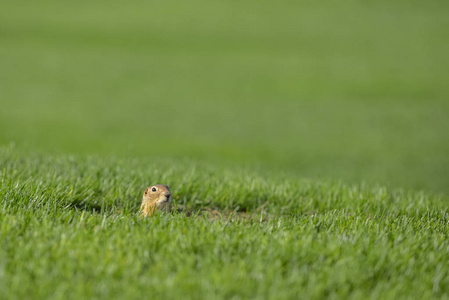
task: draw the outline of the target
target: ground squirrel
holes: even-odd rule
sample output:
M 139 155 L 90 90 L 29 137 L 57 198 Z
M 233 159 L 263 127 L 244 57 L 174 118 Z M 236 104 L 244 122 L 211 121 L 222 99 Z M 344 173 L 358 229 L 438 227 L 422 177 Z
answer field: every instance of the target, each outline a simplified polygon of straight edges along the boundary
M 170 208 L 170 204 L 172 200 L 171 194 L 168 186 L 164 185 L 157 184 L 150 187 L 146 188 L 144 193 L 142 203 L 140 209 L 141 214 L 144 216 L 150 216 L 154 214 L 158 210 L 168 212 Z

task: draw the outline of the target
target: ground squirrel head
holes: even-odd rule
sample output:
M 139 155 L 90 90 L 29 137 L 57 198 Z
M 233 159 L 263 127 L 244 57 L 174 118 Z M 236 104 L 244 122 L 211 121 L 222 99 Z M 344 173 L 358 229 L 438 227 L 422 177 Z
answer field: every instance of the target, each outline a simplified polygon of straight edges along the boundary
M 140 210 L 143 216 L 149 216 L 155 213 L 155 211 L 159 210 L 168 212 L 172 198 L 171 197 L 171 193 L 168 186 L 164 185 L 157 184 L 147 188 L 145 190 Z

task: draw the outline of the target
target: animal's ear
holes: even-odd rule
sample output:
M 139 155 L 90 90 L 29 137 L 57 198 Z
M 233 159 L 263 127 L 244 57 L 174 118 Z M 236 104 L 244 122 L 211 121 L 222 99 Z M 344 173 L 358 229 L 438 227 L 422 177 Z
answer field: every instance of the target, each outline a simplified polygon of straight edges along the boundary
M 148 193 L 149 188 L 146 188 L 144 193 L 145 197 Z

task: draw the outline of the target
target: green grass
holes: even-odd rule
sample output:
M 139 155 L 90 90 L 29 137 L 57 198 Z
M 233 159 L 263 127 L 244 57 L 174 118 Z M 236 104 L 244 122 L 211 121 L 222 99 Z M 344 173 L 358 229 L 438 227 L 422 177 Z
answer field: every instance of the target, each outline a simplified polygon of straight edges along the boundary
M 389 190 L 382 187 L 350 186 L 335 182 L 317 182 L 274 173 L 258 174 L 242 169 L 223 169 L 188 161 L 125 160 L 112 158 L 65 156 L 48 156 L 21 153 L 17 148 L 1 148 L 0 184 L 0 299 L 77 299 L 84 298 L 113 299 L 155 297 L 170 299 L 227 299 L 231 298 L 274 299 L 320 298 L 363 299 L 449 298 L 449 242 L 448 235 L 449 215 L 447 199 L 424 193 Z M 175 206 L 183 205 L 193 212 L 192 216 L 176 213 L 143 219 L 136 213 L 144 186 L 156 182 L 168 183 L 172 188 Z M 235 211 L 234 215 L 210 220 L 207 213 L 200 213 L 203 208 L 211 208 L 224 212 Z
M 0 299 L 299 299 L 449 299 L 449 184 L 449 2 L 441 0 L 419 1 L 264 1 L 169 0 L 95 1 L 18 0 L 0 4 Z M 171 186 L 175 205 L 185 212 L 142 219 L 137 213 L 144 187 L 158 182 Z
M 258 166 L 270 170 L 275 169 L 310 178 L 329 178 L 357 184 L 363 181 L 395 187 L 423 189 L 447 193 L 449 178 L 449 117 L 449 57 L 449 7 L 447 1 L 330 1 L 326 4 L 310 1 L 282 1 L 275 4 L 270 1 L 85 1 L 67 2 L 41 0 L 33 2 L 9 1 L 0 8 L 0 145 L 13 141 L 22 148 L 55 153 L 75 153 L 140 157 L 154 156 L 185 157 L 217 163 Z

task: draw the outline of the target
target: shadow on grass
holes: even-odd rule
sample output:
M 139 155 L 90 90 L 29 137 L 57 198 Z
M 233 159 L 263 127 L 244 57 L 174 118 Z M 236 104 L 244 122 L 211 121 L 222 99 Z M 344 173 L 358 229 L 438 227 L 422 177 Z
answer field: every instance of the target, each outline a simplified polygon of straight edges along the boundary
M 73 197 L 69 200 L 66 201 L 64 208 L 80 211 L 84 211 L 96 214 L 121 214 L 129 212 L 138 212 L 140 203 L 130 200 L 124 203 L 125 202 L 118 199 L 114 200 L 105 200 L 102 196 L 94 197 L 88 197 L 79 196 Z
M 236 220 L 261 220 L 262 217 L 263 221 L 268 220 L 268 214 L 265 209 L 268 203 L 268 201 L 255 210 L 249 210 L 244 207 L 238 206 L 234 208 L 223 208 L 215 206 L 212 206 L 207 203 L 200 205 L 187 205 L 177 204 L 171 206 L 170 214 L 183 214 L 187 217 L 205 217 L 211 220 L 225 220 L 229 219 Z M 74 197 L 65 203 L 65 208 L 80 211 L 84 211 L 95 214 L 119 215 L 129 213 L 134 213 L 139 214 L 140 202 L 134 201 L 129 201 L 125 207 L 122 202 L 116 203 L 109 203 L 100 198 L 94 199 L 91 197 L 87 198 L 83 197 Z
M 92 203 L 84 200 L 79 199 L 75 199 L 67 203 L 65 207 L 70 209 L 83 211 L 87 211 L 93 213 L 100 213 L 105 211 L 105 206 L 101 204 L 96 202 Z
M 186 207 L 179 205 L 175 208 L 174 206 L 171 210 L 171 214 L 182 213 L 189 217 L 206 217 L 210 220 L 254 220 L 256 219 L 260 221 L 262 215 L 262 221 L 268 221 L 268 214 L 261 210 L 257 210 L 252 212 L 248 212 L 245 210 L 240 210 L 238 206 L 235 210 L 226 210 L 215 207 L 198 207 L 196 208 Z

